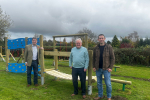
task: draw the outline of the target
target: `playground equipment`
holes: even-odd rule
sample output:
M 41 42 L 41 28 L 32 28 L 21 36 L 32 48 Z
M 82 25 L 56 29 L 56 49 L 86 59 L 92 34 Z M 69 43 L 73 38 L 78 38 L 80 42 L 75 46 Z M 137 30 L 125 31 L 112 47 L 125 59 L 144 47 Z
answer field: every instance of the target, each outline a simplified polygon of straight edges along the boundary
M 120 68 L 120 66 L 115 66 L 112 68 L 115 68 L 115 72 L 116 72 L 116 68 Z
M 27 38 L 29 37 L 24 38 L 14 39 L 12 40 L 11 38 L 11 40 L 6 37 L 5 38 L 5 44 L 6 60 L 6 71 L 10 72 L 19 73 L 25 73 L 26 71 L 26 67 L 25 63 L 18 63 L 19 61 L 18 59 L 17 63 L 9 63 L 9 55 L 10 49 L 15 49 L 22 48 L 22 52 L 21 56 L 24 61 L 24 51 L 25 45 L 33 44 L 32 43 L 32 38 Z M 38 66 L 38 71 L 42 70 L 41 71 L 41 83 L 43 86 L 44 82 L 44 51 L 43 49 L 39 50 L 41 51 L 40 54 L 40 58 L 39 60 L 40 66 Z M 40 43 L 40 47 L 43 47 L 43 37 L 44 36 L 40 35 L 40 40 L 38 37 L 37 42 L 38 46 Z M 33 72 L 32 73 L 33 75 Z
M 2 46 L 0 46 L 0 53 L 1 61 L 2 59 L 5 63 L 5 60 L 2 54 Z
M 2 55 L 2 46 L 0 46 L 0 53 L 1 61 L 2 59 L 5 63 L 7 61 L 3 58 L 7 55 Z M 12 57 L 14 61 L 16 61 L 13 55 L 10 53 L 9 57 L 10 55 Z M 9 52 L 10 52 L 10 51 L 9 50 Z
M 55 69 L 56 71 L 51 70 L 49 71 L 45 71 L 45 72 L 50 74 L 51 76 L 52 74 L 49 73 L 53 72 L 51 73 L 56 73 L 54 74 L 52 75 L 54 76 L 55 75 L 55 77 L 59 77 L 63 78 L 60 76 L 63 76 L 70 80 L 71 79 L 73 78 L 69 77 L 72 75 L 66 76 L 68 74 L 63 74 L 60 72 L 58 72 L 58 56 L 69 57 L 70 56 L 70 52 L 58 52 L 56 48 L 55 50 L 55 38 L 62 37 L 66 37 L 81 36 L 85 36 L 85 46 L 88 50 L 88 34 L 86 33 L 82 34 L 78 34 L 66 35 L 53 36 L 53 49 L 54 51 L 53 52 L 49 51 L 46 51 L 45 50 L 44 55 L 49 55 L 54 56 L 55 65 L 54 63 L 55 67 Z M 88 72 L 88 87 L 89 91 L 88 94 L 91 95 L 92 91 L 91 93 L 92 89 L 92 54 L 93 56 L 91 49 L 89 52 L 89 57 L 91 58 L 89 63 Z
M 55 70 L 53 69 L 49 69 L 45 70 L 46 73 L 55 77 L 56 77 L 68 80 L 72 80 L 72 75 L 71 75 L 64 73 L 58 71 L 58 56 L 70 57 L 68 56 L 70 56 L 70 52 L 60 52 L 56 49 L 55 48 L 55 38 L 58 37 L 64 37 L 79 36 L 85 36 L 85 47 L 88 48 L 87 35 L 89 34 L 75 34 L 73 35 L 67 35 L 53 36 L 53 50 L 54 50 L 53 52 L 49 51 L 45 51 L 44 54 L 45 55 L 49 55 L 54 56 L 54 62 Z M 90 57 L 88 71 L 88 77 L 87 75 L 86 80 L 88 80 L 88 94 L 91 95 L 92 93 L 92 80 L 94 79 L 96 82 L 97 80 L 96 76 L 92 76 L 93 64 L 92 65 L 93 61 L 92 63 L 93 59 L 93 51 L 91 50 L 89 50 L 89 59 Z M 130 85 L 133 83 L 130 81 L 115 79 L 111 78 L 111 81 L 114 82 L 123 84 L 123 86 L 122 90 L 124 91 L 125 89 L 125 85 Z M 117 68 L 119 67 L 115 67 L 115 71 L 116 69 Z M 104 77 L 103 78 L 104 80 Z

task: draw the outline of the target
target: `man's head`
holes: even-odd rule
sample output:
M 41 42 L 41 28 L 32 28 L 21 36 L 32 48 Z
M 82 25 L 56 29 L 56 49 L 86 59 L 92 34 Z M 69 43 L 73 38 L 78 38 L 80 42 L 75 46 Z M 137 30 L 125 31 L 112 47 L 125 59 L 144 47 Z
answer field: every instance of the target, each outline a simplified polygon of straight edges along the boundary
M 34 47 L 37 43 L 37 38 L 33 37 L 32 40 L 32 45 L 34 45 Z
M 75 43 L 76 41 L 76 47 L 79 48 L 82 46 L 82 41 L 79 37 L 78 39 L 76 39 Z
M 101 34 L 98 36 L 98 40 L 100 44 L 105 44 L 105 39 L 106 39 L 104 35 L 105 34 Z

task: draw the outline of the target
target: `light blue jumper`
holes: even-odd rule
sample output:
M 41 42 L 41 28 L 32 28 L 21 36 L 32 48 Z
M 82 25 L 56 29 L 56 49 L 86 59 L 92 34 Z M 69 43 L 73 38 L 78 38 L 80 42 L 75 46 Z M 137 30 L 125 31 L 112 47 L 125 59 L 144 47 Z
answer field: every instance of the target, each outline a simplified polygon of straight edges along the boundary
M 89 65 L 89 57 L 87 49 L 85 47 L 81 46 L 79 49 L 75 47 L 73 48 L 72 49 L 70 54 L 69 63 L 70 68 L 72 66 L 72 67 L 77 68 L 82 68 L 87 69 Z M 73 64 L 73 66 L 71 65 Z

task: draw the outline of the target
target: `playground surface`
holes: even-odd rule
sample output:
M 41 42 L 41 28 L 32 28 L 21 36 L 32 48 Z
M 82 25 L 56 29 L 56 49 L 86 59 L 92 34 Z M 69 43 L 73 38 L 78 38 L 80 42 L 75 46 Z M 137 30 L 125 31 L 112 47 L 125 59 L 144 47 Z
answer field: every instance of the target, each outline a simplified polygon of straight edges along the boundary
M 55 77 L 47 74 L 45 74 L 45 84 L 37 87 L 36 88 L 33 84 L 30 88 L 26 87 L 27 83 L 26 77 L 26 73 L 14 73 L 6 72 L 6 67 L 5 62 L 1 61 L 0 62 L 1 66 L 0 67 L 0 77 L 1 75 L 0 82 L 0 100 L 35 100 L 33 99 L 39 100 L 43 99 L 44 100 L 82 100 L 82 96 L 80 94 L 81 93 L 80 88 L 79 88 L 79 95 L 73 97 L 69 96 L 73 93 L 73 85 L 71 80 L 66 80 L 58 78 L 55 81 Z M 112 82 L 112 100 L 150 100 L 150 94 L 149 96 L 150 90 L 150 67 L 146 66 L 138 66 L 120 65 L 116 65 L 121 67 L 115 72 L 113 68 L 111 77 L 117 79 L 132 81 L 132 85 L 126 85 L 126 87 L 125 91 L 122 91 L 122 84 Z M 68 62 L 58 62 L 59 68 L 58 68 L 60 72 L 65 73 L 70 75 L 71 74 L 71 70 L 68 66 Z M 91 83 L 93 87 L 92 95 L 88 96 L 88 94 L 86 99 L 83 100 L 93 100 L 94 97 L 97 97 L 97 91 L 98 93 L 96 82 Z M 45 68 L 47 69 L 54 68 L 52 62 L 53 64 L 53 59 L 45 59 Z M 106 99 L 106 89 L 105 85 L 103 85 L 104 95 L 105 99 L 104 100 Z M 16 62 L 11 58 L 10 63 L 11 62 Z M 92 76 L 95 76 L 95 73 L 93 72 Z M 41 82 L 39 77 L 39 84 Z M 80 87 L 80 81 L 79 83 L 79 87 Z M 19 58 L 15 58 L 16 60 Z M 88 71 L 87 74 L 88 76 Z

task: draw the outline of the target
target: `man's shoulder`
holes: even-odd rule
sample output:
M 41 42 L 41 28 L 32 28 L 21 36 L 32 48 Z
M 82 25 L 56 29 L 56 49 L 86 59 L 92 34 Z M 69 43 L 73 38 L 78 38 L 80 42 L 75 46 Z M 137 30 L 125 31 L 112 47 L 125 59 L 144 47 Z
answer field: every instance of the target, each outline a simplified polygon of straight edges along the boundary
M 28 47 L 32 45 L 30 44 L 31 45 L 27 45 L 24 47 Z
M 82 46 L 82 49 L 87 50 L 87 48 Z
M 112 48 L 112 46 L 110 44 L 106 44 L 106 46 Z
M 75 50 L 76 48 L 77 47 L 73 47 L 72 50 Z
M 38 44 L 37 47 L 40 47 Z
M 97 44 L 94 48 L 94 49 L 98 49 L 99 48 L 99 44 Z

